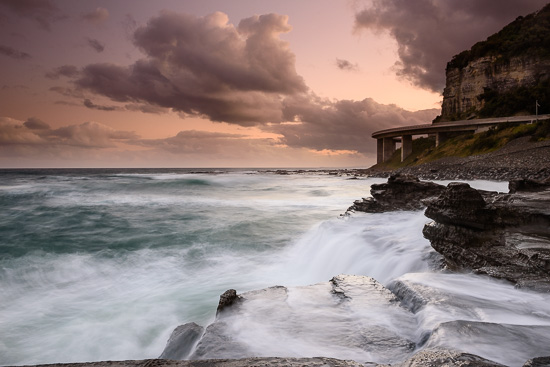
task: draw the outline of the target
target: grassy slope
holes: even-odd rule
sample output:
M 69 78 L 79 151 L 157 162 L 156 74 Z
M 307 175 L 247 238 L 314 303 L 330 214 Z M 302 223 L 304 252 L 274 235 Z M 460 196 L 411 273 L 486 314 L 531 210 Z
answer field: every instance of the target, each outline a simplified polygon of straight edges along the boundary
M 463 157 L 471 155 L 483 154 L 498 150 L 511 140 L 525 136 L 531 136 L 531 141 L 537 141 L 550 139 L 550 119 L 533 124 L 525 124 L 503 123 L 496 127 L 485 132 L 473 135 L 462 135 L 450 139 L 436 148 L 435 145 L 435 138 L 431 137 L 425 138 L 421 138 L 413 140 L 413 152 L 404 162 L 400 162 L 401 152 L 399 148 L 389 161 L 374 166 L 374 168 L 384 170 L 412 166 L 433 161 L 447 157 Z

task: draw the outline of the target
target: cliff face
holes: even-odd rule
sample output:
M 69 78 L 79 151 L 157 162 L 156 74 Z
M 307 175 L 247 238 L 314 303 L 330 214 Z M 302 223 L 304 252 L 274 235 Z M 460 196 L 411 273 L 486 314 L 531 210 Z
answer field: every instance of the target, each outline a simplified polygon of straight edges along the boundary
M 535 114 L 535 100 L 540 104 L 539 113 L 548 113 L 550 109 L 550 98 L 547 92 L 550 87 L 550 3 L 539 11 L 523 17 L 521 16 L 485 40 L 477 43 L 470 49 L 455 55 L 447 65 L 446 72 L 446 86 L 443 93 L 442 113 L 438 121 L 458 120 L 472 118 Z
M 493 93 L 502 94 L 521 87 L 533 88 L 542 80 L 547 80 L 550 76 L 550 60 L 524 56 L 514 57 L 504 64 L 497 56 L 485 56 L 469 62 L 464 68 L 452 67 L 446 69 L 446 86 L 443 93 L 442 114 L 441 121 L 450 120 L 455 117 L 467 118 L 471 116 L 477 116 L 478 112 L 483 108 L 486 100 L 484 93 L 490 89 Z

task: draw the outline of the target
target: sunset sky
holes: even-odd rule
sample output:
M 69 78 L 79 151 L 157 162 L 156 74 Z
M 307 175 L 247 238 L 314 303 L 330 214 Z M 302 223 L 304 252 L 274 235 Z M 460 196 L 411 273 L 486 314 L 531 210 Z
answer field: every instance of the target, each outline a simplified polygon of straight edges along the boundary
M 544 7 L 546 0 L 117 0 L 0 0 L 0 168 L 30 167 L 368 167 L 376 162 L 375 141 L 370 136 L 373 131 L 397 126 L 429 123 L 439 113 L 445 79 L 445 66 L 452 56 L 493 34 L 520 15 L 525 15 Z

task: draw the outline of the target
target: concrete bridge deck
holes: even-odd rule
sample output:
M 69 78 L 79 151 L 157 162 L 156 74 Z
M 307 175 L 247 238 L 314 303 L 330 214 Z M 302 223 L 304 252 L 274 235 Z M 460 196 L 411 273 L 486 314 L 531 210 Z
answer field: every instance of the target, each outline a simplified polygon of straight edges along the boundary
M 436 134 L 436 147 L 450 136 L 462 132 L 481 132 L 489 129 L 489 128 L 505 122 L 524 123 L 530 123 L 539 120 L 549 119 L 550 115 L 530 115 L 528 116 L 518 116 L 495 118 L 456 121 L 407 126 L 382 130 L 372 133 L 372 137 L 377 139 L 377 163 L 385 162 L 392 156 L 396 149 L 396 143 L 401 141 L 401 162 L 412 153 L 412 136 L 417 135 Z

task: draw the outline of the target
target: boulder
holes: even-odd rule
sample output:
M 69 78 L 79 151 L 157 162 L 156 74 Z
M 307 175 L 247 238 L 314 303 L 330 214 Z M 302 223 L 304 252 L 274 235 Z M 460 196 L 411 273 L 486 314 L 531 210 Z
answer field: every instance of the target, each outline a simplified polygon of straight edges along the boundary
M 475 190 L 465 183 L 451 183 L 440 197 L 427 203 L 425 215 L 435 221 L 425 225 L 423 233 L 435 250 L 444 256 L 446 265 L 453 269 L 464 268 L 495 277 L 509 280 L 521 286 L 550 291 L 550 186 L 539 185 L 525 181 L 509 184 L 515 193 L 504 194 Z

